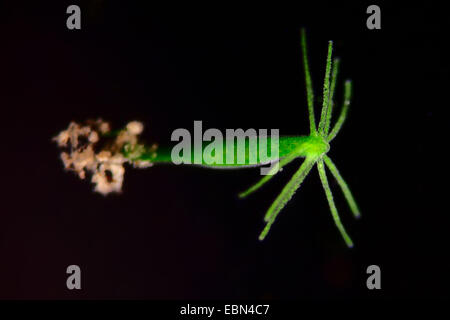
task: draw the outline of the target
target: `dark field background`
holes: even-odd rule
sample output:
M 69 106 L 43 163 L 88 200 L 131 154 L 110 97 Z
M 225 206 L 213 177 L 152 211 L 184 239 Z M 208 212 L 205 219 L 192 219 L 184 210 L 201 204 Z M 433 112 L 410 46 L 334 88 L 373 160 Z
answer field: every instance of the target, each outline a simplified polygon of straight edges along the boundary
M 400 7 L 379 3 L 382 11 L 382 30 L 366 29 L 367 3 L 355 5 L 348 2 L 321 3 L 300 1 L 295 5 L 189 5 L 160 8 L 135 1 L 79 1 L 82 11 L 82 30 L 73 32 L 66 28 L 66 7 L 77 2 L 60 1 L 35 4 L 7 1 L 0 3 L 0 107 L 2 111 L 2 168 L 0 228 L 0 299 L 282 299 L 447 297 L 450 284 L 448 250 L 449 215 L 445 185 L 447 120 L 446 116 L 449 66 L 444 46 L 448 39 L 443 8 L 431 5 Z M 259 170 L 218 171 L 187 167 L 156 166 L 145 170 L 127 169 L 122 195 L 103 196 L 92 192 L 92 185 L 64 171 L 53 137 L 70 122 L 101 117 L 119 127 L 134 119 L 146 123 L 144 139 L 149 142 L 167 143 L 174 128 L 193 128 L 193 120 L 202 120 L 204 128 L 279 128 L 282 135 L 308 134 L 307 109 L 298 30 L 307 29 L 310 63 L 316 96 L 320 96 L 328 40 L 335 40 L 334 53 L 342 58 L 336 101 L 341 102 L 344 77 L 354 80 L 354 97 L 347 122 L 328 152 L 353 190 L 364 217 L 355 222 L 335 181 L 328 175 L 340 214 L 356 246 L 347 250 L 333 222 L 315 169 L 280 215 L 265 242 L 258 241 L 265 211 L 300 164 L 299 160 L 280 173 L 270 184 L 246 200 L 238 200 L 237 193 L 260 179 Z M 66 290 L 66 266 L 78 264 L 82 271 L 82 291 Z M 372 264 L 381 266 L 382 290 L 366 290 L 366 267 Z

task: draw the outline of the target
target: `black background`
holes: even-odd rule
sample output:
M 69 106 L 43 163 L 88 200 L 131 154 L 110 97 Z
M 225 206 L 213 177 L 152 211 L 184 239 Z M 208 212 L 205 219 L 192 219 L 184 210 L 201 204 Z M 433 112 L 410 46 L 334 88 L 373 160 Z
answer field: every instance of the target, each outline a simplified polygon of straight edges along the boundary
M 296 6 L 271 3 L 248 6 L 220 3 L 161 7 L 135 2 L 104 1 L 28 3 L 11 1 L 0 4 L 0 107 L 2 111 L 2 203 L 0 217 L 0 299 L 257 299 L 449 297 L 448 233 L 449 223 L 445 182 L 446 117 L 449 66 L 443 47 L 448 40 L 444 10 L 428 2 L 419 6 L 410 4 L 399 7 L 382 3 L 382 30 L 366 29 L 366 3 L 296 1 Z M 340 214 L 356 246 L 347 250 L 333 222 L 315 169 L 280 215 L 264 243 L 256 239 L 263 226 L 263 214 L 300 163 L 291 164 L 262 190 L 245 200 L 238 200 L 237 193 L 260 179 L 259 170 L 217 171 L 190 167 L 156 166 L 145 170 L 129 169 L 126 173 L 122 195 L 103 196 L 92 192 L 92 185 L 63 170 L 57 147 L 50 139 L 74 120 L 102 117 L 118 128 L 133 119 L 145 122 L 145 141 L 164 143 L 176 127 L 192 129 L 194 120 L 202 120 L 205 128 L 279 128 L 282 135 L 308 134 L 307 110 L 298 31 L 303 27 L 307 29 L 310 63 L 316 95 L 320 95 L 328 39 L 335 41 L 334 53 L 343 59 L 337 93 L 340 102 L 343 78 L 352 78 L 355 93 L 347 122 L 328 152 L 353 190 L 364 217 L 355 222 L 336 183 L 329 177 Z M 66 28 L 66 7 L 75 2 L 82 8 L 82 30 L 72 32 Z M 73 263 L 82 269 L 82 291 L 66 290 L 66 268 Z M 372 264 L 381 266 L 382 290 L 366 290 L 366 267 Z

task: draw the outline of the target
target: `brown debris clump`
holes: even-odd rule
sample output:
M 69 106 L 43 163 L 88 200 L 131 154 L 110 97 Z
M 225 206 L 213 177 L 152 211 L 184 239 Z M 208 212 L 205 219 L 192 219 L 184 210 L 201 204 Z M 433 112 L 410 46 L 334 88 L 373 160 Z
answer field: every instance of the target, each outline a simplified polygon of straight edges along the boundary
M 135 167 L 144 168 L 152 165 L 151 161 L 144 161 L 138 159 L 145 149 L 143 145 L 138 144 L 138 136 L 143 132 L 143 124 L 137 121 L 133 121 L 127 124 L 126 128 L 118 132 L 116 136 L 112 135 L 109 124 L 101 119 L 94 121 L 88 121 L 83 125 L 73 122 L 70 123 L 68 128 L 60 133 L 53 139 L 60 147 L 66 149 L 61 154 L 61 158 L 64 164 L 65 169 L 76 172 L 81 179 L 85 179 L 87 172 L 92 174 L 91 182 L 95 184 L 94 190 L 104 195 L 114 192 L 121 192 L 125 170 L 124 163 L 131 163 Z M 126 157 L 121 153 L 124 149 L 128 151 Z

